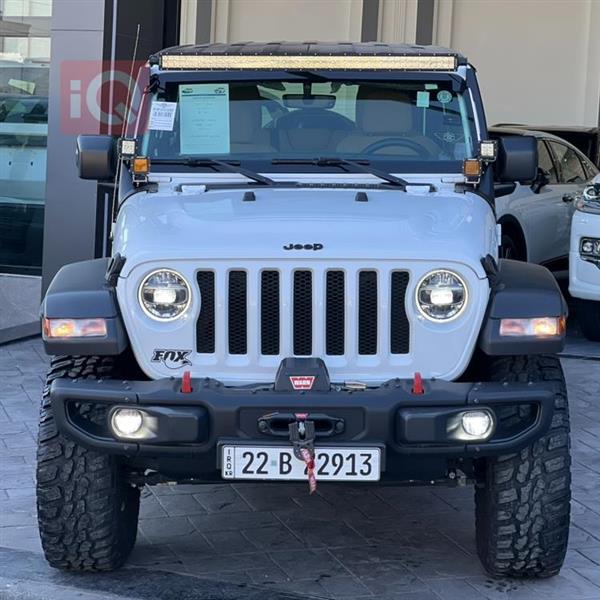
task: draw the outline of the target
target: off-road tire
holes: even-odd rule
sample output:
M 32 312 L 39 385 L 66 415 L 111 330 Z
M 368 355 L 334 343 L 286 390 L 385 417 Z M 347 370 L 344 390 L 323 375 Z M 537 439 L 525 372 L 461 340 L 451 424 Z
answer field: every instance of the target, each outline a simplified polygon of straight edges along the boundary
M 569 421 L 567 395 L 563 372 L 558 358 L 551 356 L 515 356 L 491 360 L 487 372 L 489 381 L 510 382 L 544 381 L 555 384 L 555 412 L 551 427 L 546 435 L 518 453 L 485 459 L 478 465 L 480 477 L 475 490 L 477 548 L 480 559 L 488 572 L 495 576 L 546 578 L 558 574 L 565 558 L 569 532 L 571 491 Z M 515 411 L 508 410 L 504 418 L 515 419 Z
M 600 301 L 580 300 L 577 305 L 577 314 L 582 333 L 589 341 L 600 341 Z
M 49 388 L 53 380 L 60 377 L 97 379 L 113 378 L 116 374 L 114 357 L 78 357 L 64 356 L 54 358 L 48 372 L 41 407 L 37 459 L 37 502 L 39 531 L 45 556 L 50 565 L 59 569 L 85 571 L 110 571 L 122 566 L 135 544 L 139 509 L 139 490 L 129 485 L 117 458 L 85 448 L 58 432 L 50 405 Z

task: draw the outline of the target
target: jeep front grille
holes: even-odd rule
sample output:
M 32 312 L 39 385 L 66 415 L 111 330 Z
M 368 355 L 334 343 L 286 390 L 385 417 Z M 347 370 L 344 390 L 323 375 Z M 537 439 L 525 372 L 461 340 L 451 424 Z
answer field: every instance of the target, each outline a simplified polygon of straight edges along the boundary
M 406 271 L 389 271 L 362 269 L 353 272 L 341 269 L 270 269 L 234 269 L 226 272 L 206 270 L 198 271 L 197 282 L 201 297 L 201 308 L 197 323 L 196 352 L 207 355 L 217 353 L 231 356 L 272 357 L 324 355 L 335 357 L 358 355 L 367 357 L 382 354 L 408 354 L 410 347 L 410 328 L 405 306 L 409 276 Z

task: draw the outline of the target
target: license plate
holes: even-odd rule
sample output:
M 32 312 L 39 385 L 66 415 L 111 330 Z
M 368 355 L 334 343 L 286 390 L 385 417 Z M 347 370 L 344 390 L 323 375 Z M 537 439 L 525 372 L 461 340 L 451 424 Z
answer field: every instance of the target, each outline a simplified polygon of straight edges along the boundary
M 294 456 L 292 448 L 288 446 L 276 447 L 235 446 L 223 446 L 222 465 L 222 478 L 227 479 L 306 480 L 307 476 L 305 463 Z M 381 450 L 377 448 L 336 448 L 318 447 L 315 451 L 315 474 L 318 481 L 378 481 L 380 477 Z

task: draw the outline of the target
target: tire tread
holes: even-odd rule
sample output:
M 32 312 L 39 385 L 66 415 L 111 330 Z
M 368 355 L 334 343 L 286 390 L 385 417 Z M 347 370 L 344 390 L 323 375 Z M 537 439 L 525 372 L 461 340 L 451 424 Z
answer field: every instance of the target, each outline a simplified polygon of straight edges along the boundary
M 52 412 L 49 392 L 52 381 L 61 377 L 96 379 L 113 377 L 117 372 L 114 357 L 84 357 L 61 356 L 53 358 L 47 376 L 41 404 L 37 458 L 37 494 L 38 522 L 43 550 L 49 564 L 58 569 L 86 571 L 110 571 L 122 566 L 133 547 L 136 539 L 139 507 L 139 490 L 128 484 L 116 458 L 83 447 L 60 433 L 56 426 Z
M 569 421 L 566 387 L 560 363 L 556 356 L 514 356 L 494 360 L 487 377 L 493 381 L 542 381 L 555 383 L 555 412 L 550 430 L 546 435 L 518 453 L 498 457 L 482 461 L 480 472 L 483 479 L 476 485 L 476 524 L 478 553 L 483 564 L 490 574 L 498 576 L 546 578 L 558 574 L 564 561 L 569 536 L 571 491 Z

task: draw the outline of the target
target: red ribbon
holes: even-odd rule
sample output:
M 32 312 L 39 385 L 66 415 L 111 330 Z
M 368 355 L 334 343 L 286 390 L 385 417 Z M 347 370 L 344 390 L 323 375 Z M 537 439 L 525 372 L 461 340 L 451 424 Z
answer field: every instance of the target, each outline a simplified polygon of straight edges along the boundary
M 307 474 L 309 485 L 310 494 L 315 492 L 317 488 L 317 482 L 314 470 L 315 468 L 314 458 L 309 450 L 305 448 L 301 448 L 301 454 L 303 459 L 306 465 L 307 470 Z

